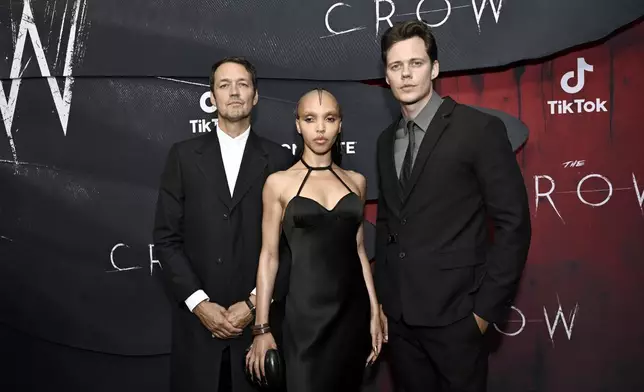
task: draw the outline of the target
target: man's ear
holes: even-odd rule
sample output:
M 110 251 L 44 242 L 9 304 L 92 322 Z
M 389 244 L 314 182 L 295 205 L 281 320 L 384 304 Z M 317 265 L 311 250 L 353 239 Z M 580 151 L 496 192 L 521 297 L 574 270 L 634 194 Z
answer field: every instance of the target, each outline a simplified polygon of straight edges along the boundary
M 437 60 L 433 62 L 431 72 L 431 79 L 433 80 L 437 78 L 440 72 L 440 68 L 438 60 Z

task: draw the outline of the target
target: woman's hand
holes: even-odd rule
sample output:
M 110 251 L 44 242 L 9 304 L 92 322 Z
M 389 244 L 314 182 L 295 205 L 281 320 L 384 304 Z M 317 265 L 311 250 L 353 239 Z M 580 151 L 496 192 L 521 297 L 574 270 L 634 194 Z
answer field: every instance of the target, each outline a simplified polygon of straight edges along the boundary
M 255 336 L 251 348 L 246 357 L 246 365 L 251 375 L 262 383 L 265 379 L 265 362 L 266 352 L 270 349 L 276 349 L 277 347 L 273 336 L 270 332 Z
M 388 320 L 386 315 L 383 310 L 382 305 L 379 305 L 379 311 L 381 323 L 383 331 L 384 338 L 383 342 L 388 344 Z
M 370 326 L 370 330 L 372 339 L 372 350 L 367 360 L 367 366 L 369 366 L 375 362 L 379 355 L 381 351 L 383 340 L 383 334 L 382 325 L 380 317 L 380 310 L 376 309 L 375 311 L 372 311 Z

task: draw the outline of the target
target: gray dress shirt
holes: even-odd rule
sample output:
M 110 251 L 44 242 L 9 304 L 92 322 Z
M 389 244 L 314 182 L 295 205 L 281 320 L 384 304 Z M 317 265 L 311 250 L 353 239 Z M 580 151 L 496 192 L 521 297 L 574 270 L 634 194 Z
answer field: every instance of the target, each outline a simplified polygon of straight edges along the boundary
M 412 168 L 416 158 L 424 136 L 430 124 L 438 109 L 443 101 L 442 97 L 434 90 L 431 95 L 430 99 L 423 109 L 419 112 L 414 121 L 416 125 L 414 128 L 415 136 L 415 146 L 412 157 Z M 394 146 L 394 155 L 395 165 L 398 177 L 400 177 L 401 168 L 408 147 L 409 141 L 406 128 L 406 124 L 410 119 L 403 116 L 396 131 Z

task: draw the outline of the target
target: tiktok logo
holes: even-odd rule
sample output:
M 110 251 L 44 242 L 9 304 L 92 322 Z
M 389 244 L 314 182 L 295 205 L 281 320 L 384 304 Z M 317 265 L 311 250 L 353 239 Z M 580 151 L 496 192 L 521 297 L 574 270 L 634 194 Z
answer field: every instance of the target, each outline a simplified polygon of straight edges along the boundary
M 208 133 L 215 129 L 218 122 L 216 118 L 211 118 L 207 119 L 201 118 L 203 119 L 188 120 L 191 125 L 192 134 Z M 210 90 L 202 94 L 199 100 L 200 107 L 203 112 L 208 114 L 212 114 L 217 111 L 217 107 L 212 103 L 211 99 L 211 95 Z
M 593 66 L 587 63 L 583 57 L 577 58 L 577 71 L 576 69 L 577 82 L 575 86 L 570 86 L 570 80 L 575 78 L 575 71 L 570 71 L 564 74 L 560 82 L 561 87 L 566 93 L 570 94 L 574 94 L 579 92 L 583 89 L 585 82 L 585 72 L 593 72 Z
M 216 112 L 217 110 L 217 106 L 212 103 L 211 99 L 211 95 L 210 91 L 206 91 L 208 92 L 204 92 L 200 98 L 199 102 L 200 104 L 200 108 L 206 113 L 211 114 Z
M 572 100 L 553 100 L 547 101 L 551 115 L 559 115 L 607 112 L 606 105 L 607 101 L 600 98 L 594 98 L 590 99 L 584 98 L 580 98 Z M 577 66 L 576 70 L 569 71 L 564 74 L 560 81 L 560 85 L 563 91 L 569 94 L 575 94 L 581 92 L 585 84 L 585 73 L 594 71 L 593 65 L 587 63 L 584 57 L 579 57 L 577 60 Z M 576 79 L 576 84 L 570 85 L 572 79 Z

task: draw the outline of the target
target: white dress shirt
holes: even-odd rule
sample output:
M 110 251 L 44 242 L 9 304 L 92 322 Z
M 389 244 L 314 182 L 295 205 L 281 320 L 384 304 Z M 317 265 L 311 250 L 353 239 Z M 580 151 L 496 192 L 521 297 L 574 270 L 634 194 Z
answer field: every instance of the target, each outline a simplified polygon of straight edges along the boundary
M 250 127 L 237 137 L 233 138 L 224 132 L 217 126 L 216 131 L 220 146 L 222 159 L 229 189 L 232 198 L 235 186 L 238 177 L 243 155 L 250 131 Z M 199 289 L 185 300 L 186 306 L 192 311 L 198 304 L 205 300 L 210 300 L 205 292 Z

